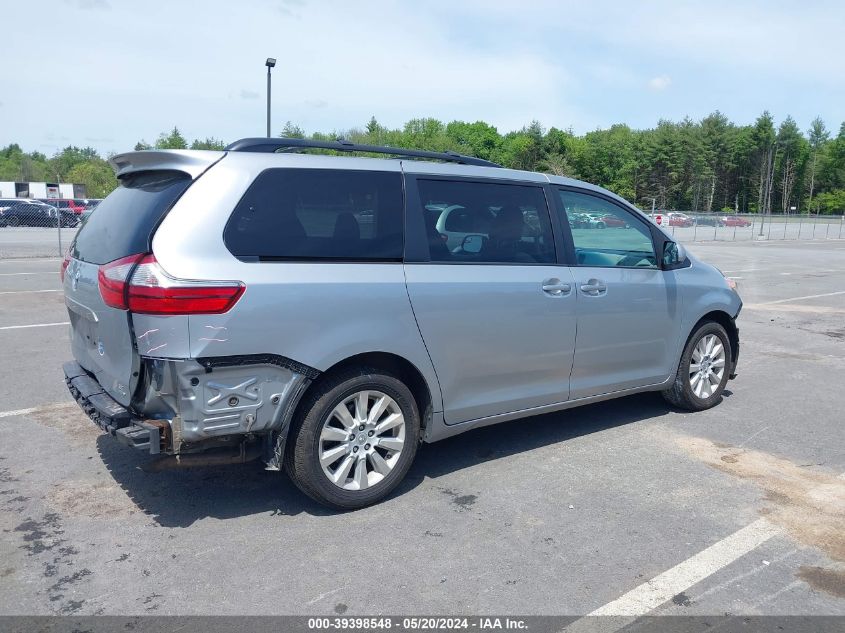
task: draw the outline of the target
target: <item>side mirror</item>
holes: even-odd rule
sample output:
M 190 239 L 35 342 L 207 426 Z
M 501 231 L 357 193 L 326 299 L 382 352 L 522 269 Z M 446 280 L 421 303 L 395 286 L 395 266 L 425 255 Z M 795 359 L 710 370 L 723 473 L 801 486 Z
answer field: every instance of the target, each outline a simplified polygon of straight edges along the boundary
M 685 259 L 677 243 L 668 240 L 663 243 L 661 266 L 664 270 L 671 270 L 680 267 L 683 263 Z
M 461 250 L 467 253 L 476 254 L 480 253 L 483 246 L 484 238 L 482 235 L 475 234 L 471 234 L 465 236 L 462 242 Z

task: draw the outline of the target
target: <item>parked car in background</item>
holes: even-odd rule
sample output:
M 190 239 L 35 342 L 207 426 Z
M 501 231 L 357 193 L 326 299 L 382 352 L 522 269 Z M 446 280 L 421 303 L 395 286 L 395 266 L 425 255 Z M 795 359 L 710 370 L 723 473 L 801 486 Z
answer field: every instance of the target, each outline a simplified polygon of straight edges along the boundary
M 713 215 L 703 215 L 694 217 L 695 224 L 698 226 L 706 226 L 719 227 L 724 226 L 723 218 Z
M 752 222 L 744 218 L 737 216 L 725 216 L 721 218 L 722 226 L 731 227 L 748 227 L 752 225 Z
M 74 199 L 75 203 L 80 206 L 87 210 L 95 207 L 99 200 L 89 199 Z
M 675 212 L 670 212 L 666 221 L 667 226 L 680 227 L 691 227 L 695 225 L 695 219 L 683 213 Z
M 86 207 L 80 200 L 74 199 L 39 199 L 39 201 L 62 209 L 67 209 L 78 215 L 84 211 Z
M 0 204 L 0 213 L 2 213 L 2 226 L 14 227 L 18 226 L 41 227 L 55 227 L 57 222 L 56 215 L 60 213 L 62 227 L 76 227 L 79 223 L 79 217 L 72 211 L 65 209 L 59 209 L 36 200 L 20 199 L 1 199 Z
M 599 220 L 605 227 L 614 228 L 626 228 L 628 225 L 628 223 L 622 219 L 616 216 L 612 215 L 603 215 Z
M 576 212 L 572 212 L 568 217 L 568 222 L 571 228 L 583 229 L 584 228 L 590 228 L 590 218 L 585 214 Z
M 588 222 L 588 228 L 603 229 L 607 226 L 604 221 L 605 215 L 600 213 L 588 213 L 584 215 Z

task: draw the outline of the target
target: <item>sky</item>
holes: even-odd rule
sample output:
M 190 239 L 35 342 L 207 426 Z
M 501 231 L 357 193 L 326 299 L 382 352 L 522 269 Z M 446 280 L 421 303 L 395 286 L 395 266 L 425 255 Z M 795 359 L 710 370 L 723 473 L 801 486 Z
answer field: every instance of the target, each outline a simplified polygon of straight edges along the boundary
M 308 132 L 359 129 L 374 115 L 381 124 L 395 128 L 416 117 L 489 122 L 505 133 L 538 120 L 545 125 L 581 133 L 623 122 L 635 128 L 653 127 L 661 119 L 701 118 L 718 109 L 736 123 L 749 124 L 765 109 L 779 122 L 790 114 L 804 131 L 817 114 L 835 131 L 845 117 L 845 3 L 834 1 L 656 0 L 652 1 L 438 0 L 8 0 L 2 4 L 3 44 L 0 56 L 0 147 L 13 142 L 49 155 L 66 145 L 91 146 L 104 153 L 130 150 L 140 139 L 153 143 L 159 134 L 177 125 L 187 139 L 214 137 L 227 141 L 266 134 L 266 57 L 276 57 L 272 93 L 273 134 L 277 136 L 288 119 Z

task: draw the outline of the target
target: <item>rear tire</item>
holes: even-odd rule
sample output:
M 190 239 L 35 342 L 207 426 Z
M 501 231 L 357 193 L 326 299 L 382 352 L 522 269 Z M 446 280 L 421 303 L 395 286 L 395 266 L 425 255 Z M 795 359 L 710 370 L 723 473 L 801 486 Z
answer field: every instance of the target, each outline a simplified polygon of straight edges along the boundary
M 364 367 L 346 369 L 325 377 L 308 393 L 300 406 L 291 428 L 284 461 L 285 469 L 297 487 L 314 500 L 333 509 L 350 510 L 365 507 L 383 499 L 401 482 L 414 460 L 420 436 L 420 417 L 414 397 L 406 385 L 396 377 L 380 370 Z
M 663 397 L 671 404 L 678 408 L 693 411 L 699 411 L 711 408 L 720 402 L 731 371 L 732 350 L 727 332 L 718 322 L 708 321 L 700 325 L 688 339 L 679 363 L 675 378 L 670 388 L 662 392 Z
M 20 225 L 20 219 L 16 216 L 12 216 L 7 219 L 7 225 L 11 227 L 16 227 Z

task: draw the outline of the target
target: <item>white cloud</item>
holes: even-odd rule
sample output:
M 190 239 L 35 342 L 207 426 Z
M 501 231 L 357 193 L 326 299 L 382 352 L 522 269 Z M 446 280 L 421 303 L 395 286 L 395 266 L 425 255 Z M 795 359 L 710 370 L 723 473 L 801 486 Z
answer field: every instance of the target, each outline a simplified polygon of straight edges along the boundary
M 667 75 L 664 74 L 659 76 L 654 77 L 647 82 L 647 86 L 650 90 L 655 91 L 663 91 L 667 89 L 671 84 L 671 78 Z

